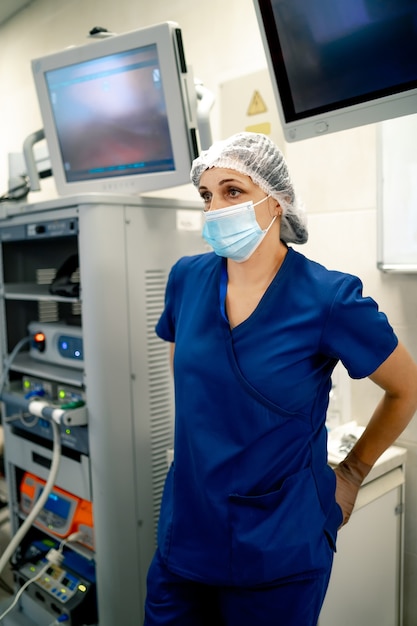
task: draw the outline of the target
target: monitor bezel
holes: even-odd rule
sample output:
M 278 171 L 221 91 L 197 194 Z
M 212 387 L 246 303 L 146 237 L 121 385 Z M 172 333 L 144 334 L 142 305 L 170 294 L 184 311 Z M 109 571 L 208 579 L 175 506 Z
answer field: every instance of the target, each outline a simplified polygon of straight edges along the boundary
M 278 111 L 285 139 L 290 142 L 326 135 L 332 133 L 415 113 L 417 112 L 417 85 L 410 85 L 401 90 L 395 84 L 391 88 L 390 93 L 384 94 L 376 92 L 356 99 L 350 103 L 346 101 L 342 101 L 331 104 L 318 111 L 305 111 L 299 114 L 294 111 L 290 87 L 275 21 L 272 5 L 274 0 L 254 0 L 254 5 Z
M 191 68 L 186 64 L 180 27 L 174 22 L 165 22 L 148 27 L 92 41 L 86 44 L 70 48 L 32 60 L 32 70 L 55 184 L 58 194 L 62 196 L 90 193 L 110 193 L 135 195 L 188 183 L 191 163 L 198 153 L 197 118 L 197 104 Z M 46 78 L 49 71 L 107 56 L 145 47 L 156 44 L 166 104 L 167 118 L 174 157 L 175 169 L 167 171 L 114 176 L 75 181 L 68 181 L 65 172 L 65 165 L 61 155 L 60 144 Z

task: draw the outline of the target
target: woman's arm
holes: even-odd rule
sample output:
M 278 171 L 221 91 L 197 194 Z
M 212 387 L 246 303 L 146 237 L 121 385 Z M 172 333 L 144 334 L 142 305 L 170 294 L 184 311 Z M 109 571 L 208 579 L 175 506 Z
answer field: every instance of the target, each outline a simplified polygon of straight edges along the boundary
M 385 392 L 363 434 L 354 447 L 356 455 L 365 463 L 373 465 L 379 457 L 400 435 L 409 423 L 417 409 L 417 366 L 403 345 L 399 343 L 397 347 L 381 366 L 369 377 L 372 381 L 382 388 Z
M 170 360 L 171 370 L 173 373 L 174 369 L 173 367 L 174 357 L 175 347 L 175 343 L 170 343 Z
M 399 343 L 395 350 L 369 378 L 384 390 L 384 395 L 375 410 L 364 432 L 347 457 L 335 469 L 337 482 L 336 493 L 336 499 L 342 509 L 344 516 L 343 524 L 348 521 L 353 508 L 360 485 L 376 461 L 387 448 L 393 444 L 403 431 L 411 420 L 417 408 L 417 366 L 403 345 Z

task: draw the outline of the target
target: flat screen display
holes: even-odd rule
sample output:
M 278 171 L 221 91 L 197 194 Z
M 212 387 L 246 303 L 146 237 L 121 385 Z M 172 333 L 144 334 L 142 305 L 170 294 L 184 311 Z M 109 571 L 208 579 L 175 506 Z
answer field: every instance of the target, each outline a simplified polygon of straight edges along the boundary
M 334 130 L 417 112 L 417 0 L 271 0 L 255 0 L 257 10 L 283 123 L 294 130 L 292 139 L 302 138 L 303 132 L 309 132 L 304 122 L 309 120 L 313 122 L 311 134 Z M 349 113 L 357 114 L 349 119 Z
M 46 72 L 46 79 L 54 116 L 66 180 L 70 182 L 98 178 L 175 170 L 175 164 L 167 117 L 166 104 L 157 49 L 155 44 L 118 53 Z
M 58 193 L 64 195 L 95 192 L 137 194 L 189 183 L 189 174 L 192 160 L 198 153 L 197 114 L 197 99 L 192 73 L 186 62 L 180 29 L 175 22 L 164 23 L 118 35 L 114 35 L 79 46 L 74 46 L 32 61 L 32 67 L 53 174 Z

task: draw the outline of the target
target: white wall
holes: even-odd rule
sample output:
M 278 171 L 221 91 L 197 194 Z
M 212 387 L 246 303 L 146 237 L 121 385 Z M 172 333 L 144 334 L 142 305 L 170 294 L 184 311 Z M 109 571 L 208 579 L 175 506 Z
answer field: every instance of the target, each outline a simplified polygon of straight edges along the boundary
M 167 20 L 177 21 L 181 25 L 187 58 L 197 76 L 218 96 L 225 81 L 264 68 L 266 63 L 251 0 L 134 0 L 34 0 L 29 6 L 0 28 L 1 53 L 0 60 L 1 101 L 0 108 L 0 195 L 7 189 L 7 152 L 20 151 L 25 137 L 42 126 L 30 70 L 30 59 L 75 44 L 83 43 L 89 30 L 94 26 L 103 26 L 115 32 L 123 32 Z M 399 336 L 417 359 L 417 281 L 415 276 L 383 275 L 376 268 L 376 126 L 367 127 L 284 146 L 291 172 L 309 211 L 310 241 L 301 249 L 304 253 L 332 268 L 344 270 L 359 275 L 363 280 L 365 294 L 373 296 L 388 315 Z M 417 575 L 417 419 L 406 430 L 400 442 L 409 449 L 406 509 L 406 626 L 416 624 L 417 600 L 415 593 Z M 365 425 L 381 392 L 367 380 L 352 383 L 352 417 Z M 214 138 L 219 138 L 221 125 L 221 98 L 218 98 L 212 114 Z M 44 183 L 47 194 L 54 192 Z M 186 193 L 195 198 L 192 191 L 187 188 Z

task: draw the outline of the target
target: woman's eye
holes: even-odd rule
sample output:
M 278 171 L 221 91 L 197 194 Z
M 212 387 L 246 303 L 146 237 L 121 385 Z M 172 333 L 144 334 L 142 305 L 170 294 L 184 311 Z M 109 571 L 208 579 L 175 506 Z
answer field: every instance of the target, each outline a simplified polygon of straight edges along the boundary
M 200 194 L 202 199 L 204 203 L 207 203 L 211 201 L 211 194 L 209 192 L 205 192 L 201 194 Z
M 230 188 L 232 189 L 229 189 L 229 195 L 233 198 L 235 198 L 239 196 L 241 192 L 240 190 L 234 188 Z

